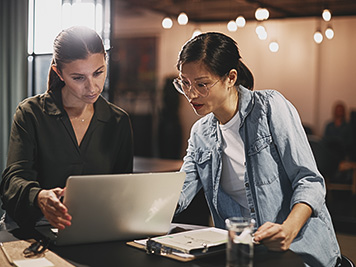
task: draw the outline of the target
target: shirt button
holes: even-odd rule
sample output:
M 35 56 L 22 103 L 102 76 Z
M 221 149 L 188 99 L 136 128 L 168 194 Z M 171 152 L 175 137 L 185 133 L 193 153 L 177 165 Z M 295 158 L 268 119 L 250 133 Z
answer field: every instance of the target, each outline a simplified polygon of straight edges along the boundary
M 245 183 L 245 187 L 249 188 L 247 187 L 249 187 L 249 183 Z

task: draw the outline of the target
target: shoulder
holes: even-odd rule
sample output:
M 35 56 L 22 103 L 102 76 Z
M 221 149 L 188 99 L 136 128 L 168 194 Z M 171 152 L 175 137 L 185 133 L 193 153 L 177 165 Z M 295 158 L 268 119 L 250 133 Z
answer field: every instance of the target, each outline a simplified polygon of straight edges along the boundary
M 191 136 L 192 140 L 199 140 L 205 144 L 210 143 L 209 140 L 215 139 L 217 128 L 217 120 L 213 113 L 210 113 L 205 116 L 201 118 L 197 121 L 194 124 L 191 129 Z
M 103 97 L 100 97 L 98 100 L 97 104 L 96 104 L 98 108 L 97 110 L 97 114 L 98 118 L 104 121 L 108 121 L 112 120 L 119 121 L 126 120 L 124 121 L 129 121 L 129 114 L 123 109 L 112 103 L 108 101 Z
M 18 105 L 16 111 L 16 115 L 20 114 L 18 113 L 27 114 L 35 114 L 42 113 L 43 111 L 44 99 L 49 96 L 46 94 L 40 94 L 42 95 L 38 95 L 30 97 L 29 97 L 21 101 Z
M 254 96 L 256 103 L 258 103 L 263 106 L 266 112 L 268 112 L 274 109 L 279 109 L 281 113 L 283 111 L 281 110 L 286 110 L 295 109 L 291 102 L 284 97 L 283 94 L 278 91 L 270 89 L 268 89 L 264 90 L 254 91 Z
M 204 131 L 209 128 L 213 127 L 214 124 L 216 119 L 212 112 L 199 119 L 193 124 L 192 129 L 192 130 L 197 131 Z
M 29 108 L 39 106 L 43 103 L 43 100 L 46 94 L 40 94 L 35 96 L 29 97 L 21 101 L 18 105 L 19 108 Z

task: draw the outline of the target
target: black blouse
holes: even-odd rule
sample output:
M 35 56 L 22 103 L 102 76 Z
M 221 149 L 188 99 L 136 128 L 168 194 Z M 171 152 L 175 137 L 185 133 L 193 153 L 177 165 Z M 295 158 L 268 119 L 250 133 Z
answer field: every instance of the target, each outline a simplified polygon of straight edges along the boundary
M 61 90 L 28 98 L 20 103 L 15 113 L 10 136 L 7 166 L 3 173 L 0 188 L 1 197 L 3 204 L 2 208 L 6 210 L 7 214 L 21 226 L 32 226 L 43 215 L 35 202 L 37 195 L 41 189 L 48 189 L 65 186 L 66 180 L 70 175 L 89 174 L 100 174 L 131 173 L 133 168 L 133 150 L 132 129 L 129 117 L 125 111 L 110 103 L 100 96 L 94 105 L 94 115 L 79 147 L 70 119 L 62 106 Z

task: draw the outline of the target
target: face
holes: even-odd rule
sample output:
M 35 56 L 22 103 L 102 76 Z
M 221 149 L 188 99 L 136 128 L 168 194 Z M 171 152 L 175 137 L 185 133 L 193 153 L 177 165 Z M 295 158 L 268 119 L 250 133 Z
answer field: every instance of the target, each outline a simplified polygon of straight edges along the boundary
M 74 106 L 84 104 L 94 104 L 103 90 L 107 72 L 106 62 L 103 54 L 97 53 L 95 54 L 91 54 L 85 59 L 79 59 L 63 65 L 63 67 L 60 72 L 55 66 L 54 69 L 64 83 L 66 84 L 62 89 L 62 96 L 64 104 Z
M 222 78 L 211 73 L 207 67 L 202 62 L 189 62 L 191 63 L 186 63 L 181 66 L 180 78 L 182 79 L 183 83 L 195 84 L 204 83 L 209 87 L 218 81 L 214 86 L 209 89 L 209 94 L 204 97 L 200 96 L 193 88 L 186 95 L 187 98 L 197 115 L 203 116 L 212 112 L 223 124 L 227 117 L 232 117 L 230 113 L 235 112 L 237 103 L 237 92 L 233 85 L 236 80 L 235 70 L 230 71 L 229 75 Z

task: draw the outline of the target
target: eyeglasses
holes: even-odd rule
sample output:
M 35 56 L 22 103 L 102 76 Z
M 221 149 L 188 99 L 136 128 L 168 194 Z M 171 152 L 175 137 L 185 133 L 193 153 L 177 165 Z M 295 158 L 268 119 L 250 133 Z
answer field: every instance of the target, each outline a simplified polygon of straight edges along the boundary
M 196 93 L 201 96 L 204 97 L 208 96 L 209 92 L 210 89 L 217 84 L 220 80 L 220 79 L 210 85 L 208 85 L 205 83 L 195 81 L 194 84 L 192 84 L 179 78 L 175 78 L 173 81 L 173 85 L 174 85 L 176 90 L 180 93 L 186 96 L 190 93 L 191 89 L 193 88 Z

